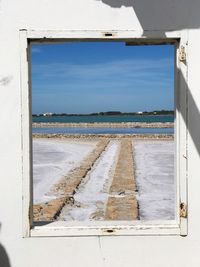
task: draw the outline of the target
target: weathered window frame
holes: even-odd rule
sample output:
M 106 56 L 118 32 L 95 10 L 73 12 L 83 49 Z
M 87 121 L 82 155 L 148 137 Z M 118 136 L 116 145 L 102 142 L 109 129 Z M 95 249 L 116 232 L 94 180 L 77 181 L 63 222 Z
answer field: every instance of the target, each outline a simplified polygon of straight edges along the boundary
M 187 31 L 165 33 L 156 31 L 141 32 L 133 31 L 113 31 L 109 32 L 95 31 L 42 31 L 26 30 L 24 29 L 19 31 L 20 37 L 21 84 L 21 108 L 22 112 L 21 117 L 22 129 L 21 133 L 22 139 L 22 158 L 23 196 L 22 198 L 23 212 L 22 218 L 23 222 L 23 237 L 46 236 L 75 236 L 108 235 L 180 235 L 184 236 L 187 235 L 187 214 L 181 217 L 180 206 L 183 202 L 187 208 L 187 71 L 188 73 L 187 61 L 179 61 L 179 49 L 183 46 L 187 55 L 188 40 Z M 176 166 L 177 196 L 176 207 L 177 212 L 175 221 L 157 221 L 147 222 L 137 221 L 133 223 L 129 221 L 116 223 L 108 222 L 97 222 L 89 224 L 82 223 L 67 225 L 60 222 L 47 225 L 33 227 L 32 218 L 32 170 L 31 111 L 31 80 L 30 70 L 31 64 L 29 55 L 31 42 L 43 42 L 82 41 L 107 41 L 105 40 L 122 41 L 135 45 L 172 43 L 176 46 L 175 60 L 175 111 L 176 131 L 175 135 L 176 147 Z

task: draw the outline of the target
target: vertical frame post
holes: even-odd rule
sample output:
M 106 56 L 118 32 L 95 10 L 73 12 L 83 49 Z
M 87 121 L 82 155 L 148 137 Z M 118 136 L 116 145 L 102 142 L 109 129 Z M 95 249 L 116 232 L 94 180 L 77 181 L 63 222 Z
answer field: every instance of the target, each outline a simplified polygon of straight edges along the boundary
M 177 105 L 178 121 L 179 124 L 177 128 L 179 129 L 177 135 L 177 142 L 179 146 L 179 156 L 176 158 L 178 159 L 177 166 L 179 174 L 178 179 L 179 177 L 179 191 L 180 189 L 179 197 L 180 195 L 179 202 L 179 208 L 180 232 L 181 236 L 186 236 L 188 232 L 188 227 L 187 212 L 183 213 L 183 209 L 187 210 L 188 202 L 188 197 L 187 193 L 188 189 L 187 182 L 187 142 L 188 132 L 187 134 L 188 128 L 188 88 L 187 83 L 188 77 L 188 69 L 187 65 L 188 59 L 187 53 L 188 49 L 188 35 L 185 31 L 181 35 L 180 43 L 179 44 L 177 54 L 178 83 L 177 90 L 178 88 L 178 101 Z M 186 58 L 181 53 L 184 51 Z
M 22 189 L 22 198 L 23 212 L 22 217 L 23 223 L 22 221 L 23 229 L 23 237 L 27 237 L 30 236 L 30 231 L 32 224 L 32 181 L 32 150 L 31 148 L 32 144 L 30 139 L 31 133 L 31 120 L 30 116 L 31 112 L 30 113 L 31 107 L 31 100 L 29 84 L 30 83 L 29 76 L 29 49 L 27 35 L 27 30 L 20 30 L 20 60 L 21 68 L 20 72 L 21 84 L 21 112 L 22 110 L 21 117 L 22 127 L 21 131 L 22 141 L 22 180 L 23 178 L 22 184 L 23 188 Z

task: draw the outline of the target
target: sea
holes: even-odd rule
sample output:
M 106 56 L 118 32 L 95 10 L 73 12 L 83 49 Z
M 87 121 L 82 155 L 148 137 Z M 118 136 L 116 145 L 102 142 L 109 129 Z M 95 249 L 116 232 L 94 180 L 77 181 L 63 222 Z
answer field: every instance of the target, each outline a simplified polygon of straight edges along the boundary
M 88 123 L 103 122 L 101 123 L 110 122 L 116 123 L 125 122 L 145 122 L 149 123 L 160 122 L 174 122 L 174 116 L 170 115 L 117 115 L 113 116 L 109 115 L 105 115 L 103 116 L 51 116 L 47 117 L 43 116 L 37 117 L 33 117 L 33 122 L 60 123 Z M 33 128 L 32 131 L 33 134 L 174 134 L 174 128 L 138 128 L 127 127 L 123 128 L 97 127 L 64 127 L 44 127 L 40 128 Z
M 102 116 L 47 116 L 33 117 L 33 122 L 46 122 L 71 123 L 84 123 L 105 122 L 111 122 L 115 123 L 120 122 L 148 122 L 146 123 L 155 122 L 174 122 L 174 116 L 172 115 L 115 115 L 113 116 L 109 115 L 106 115 Z

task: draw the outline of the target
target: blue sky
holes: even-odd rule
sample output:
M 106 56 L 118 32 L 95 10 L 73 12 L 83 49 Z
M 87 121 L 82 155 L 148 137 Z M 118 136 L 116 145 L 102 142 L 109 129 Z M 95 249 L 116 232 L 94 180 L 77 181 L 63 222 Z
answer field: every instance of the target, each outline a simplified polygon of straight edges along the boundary
M 70 43 L 54 44 L 32 45 L 32 108 L 34 114 L 49 112 L 64 113 L 88 113 L 113 110 L 124 112 L 147 111 L 166 109 L 173 109 L 174 105 L 174 48 L 172 45 L 152 46 L 127 46 L 122 42 L 68 42 Z

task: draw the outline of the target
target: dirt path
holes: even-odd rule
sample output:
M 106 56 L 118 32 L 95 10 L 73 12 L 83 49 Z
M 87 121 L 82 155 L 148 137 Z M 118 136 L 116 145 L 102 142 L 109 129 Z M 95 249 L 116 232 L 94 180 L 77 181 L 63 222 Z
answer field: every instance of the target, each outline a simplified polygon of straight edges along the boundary
M 110 195 L 111 195 L 108 199 L 106 211 L 105 220 L 136 220 L 138 216 L 137 200 L 135 194 L 136 186 L 134 177 L 133 162 L 133 154 L 132 143 L 130 139 L 126 139 L 121 141 L 121 146 L 118 159 L 112 183 L 110 189 Z
M 73 196 L 82 180 L 85 178 L 87 174 L 91 169 L 94 164 L 106 148 L 109 142 L 110 141 L 106 139 L 99 141 L 99 142 L 94 150 L 82 161 L 80 166 L 75 168 L 71 171 L 58 182 L 50 191 L 59 197 L 44 204 L 33 205 L 33 217 L 34 221 L 51 221 L 55 220 L 58 215 L 65 204 L 73 202 Z
M 74 195 L 74 203 L 70 203 L 73 205 L 66 205 L 62 210 L 58 220 L 73 221 L 103 220 L 105 217 L 105 213 L 106 205 L 109 195 L 109 188 L 112 181 L 113 173 L 115 169 L 115 164 L 114 164 L 117 160 L 119 147 L 120 145 L 118 141 L 111 141 L 109 144 L 95 163 L 92 168 L 88 173 L 81 183 L 77 191 Z

